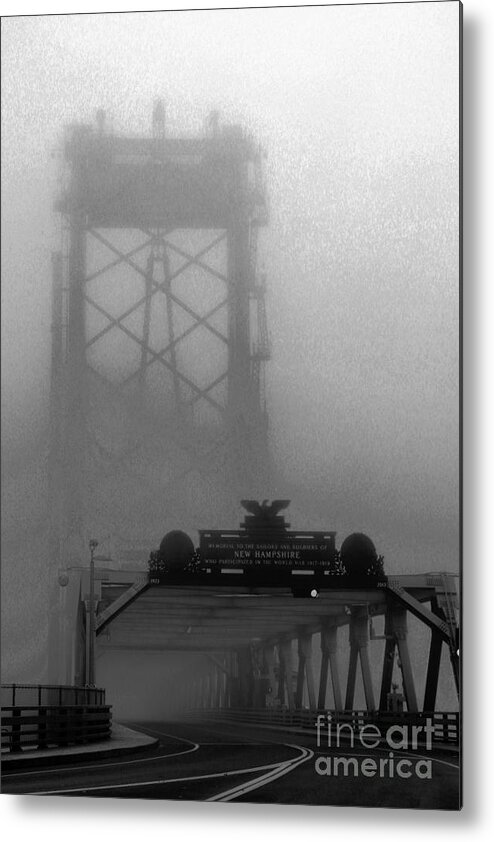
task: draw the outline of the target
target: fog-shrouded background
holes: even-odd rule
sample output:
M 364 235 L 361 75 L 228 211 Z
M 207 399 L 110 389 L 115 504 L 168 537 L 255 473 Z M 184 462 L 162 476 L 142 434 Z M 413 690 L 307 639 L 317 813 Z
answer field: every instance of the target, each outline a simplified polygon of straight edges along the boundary
M 291 497 L 290 522 L 294 528 L 336 528 L 340 539 L 353 530 L 369 532 L 391 571 L 458 570 L 458 3 L 433 3 L 38 17 L 4 19 L 2 29 L 2 393 L 3 431 L 2 680 L 42 680 L 46 646 L 46 559 L 41 549 L 46 526 L 46 472 L 50 339 L 51 250 L 58 247 L 60 222 L 54 213 L 61 134 L 67 122 L 93 122 L 96 108 L 105 107 L 114 132 L 149 134 L 153 101 L 160 95 L 166 104 L 168 134 L 198 134 L 212 108 L 220 110 L 223 122 L 244 124 L 265 147 L 271 222 L 261 236 L 260 259 L 268 278 L 268 319 L 274 359 L 267 365 L 267 393 L 272 451 Z

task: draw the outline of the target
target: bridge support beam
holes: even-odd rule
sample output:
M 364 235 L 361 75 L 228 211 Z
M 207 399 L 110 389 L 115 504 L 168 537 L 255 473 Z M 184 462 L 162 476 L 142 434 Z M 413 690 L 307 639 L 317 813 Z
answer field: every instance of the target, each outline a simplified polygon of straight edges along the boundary
M 442 650 L 442 646 L 443 640 L 440 634 L 431 629 L 431 636 L 427 672 L 423 706 L 423 710 L 427 712 L 433 712 L 435 709 Z M 441 616 L 436 597 L 431 602 L 431 610 L 439 616 Z
M 271 707 L 274 705 L 276 685 L 275 670 L 275 649 L 274 645 L 270 645 L 264 648 L 264 670 L 268 683 L 268 688 L 266 698 L 266 706 Z
M 223 706 L 228 709 L 231 705 L 230 702 L 230 698 L 232 675 L 232 665 L 231 652 L 226 652 L 224 659 L 225 670 L 223 676 Z
M 282 645 L 282 641 L 278 641 L 277 647 L 279 668 L 278 669 L 278 676 L 277 697 L 279 704 L 282 709 L 285 704 L 285 687 L 286 683 L 285 672 L 285 663 L 281 649 Z
M 223 708 L 230 708 L 230 673 L 225 671 L 222 676 Z M 225 659 L 227 666 L 229 666 L 228 661 L 228 655 Z
M 229 680 L 230 676 L 229 667 L 229 662 L 228 655 L 227 655 L 221 659 L 223 664 L 223 669 L 221 672 L 221 706 L 225 708 L 229 707 Z
M 312 634 L 303 637 L 300 641 L 299 645 L 301 645 L 304 655 L 305 669 L 309 706 L 309 710 L 316 710 L 317 706 L 315 690 L 315 685 L 312 652 Z
M 358 656 L 358 648 L 351 640 L 350 645 L 350 649 L 347 679 L 345 702 L 345 710 L 353 710 L 357 670 Z
M 240 695 L 241 706 L 248 708 L 253 706 L 254 702 L 254 681 L 252 655 L 250 649 L 246 648 L 238 651 L 239 673 Z
M 318 709 L 323 709 L 326 705 L 326 697 L 328 673 L 329 661 L 329 654 L 327 646 L 325 643 L 325 631 L 324 628 L 321 632 L 321 660 L 319 684 L 318 699 Z
M 312 634 L 302 634 L 298 640 L 298 662 L 297 689 L 295 701 L 296 708 L 303 708 L 303 702 L 304 686 L 307 685 L 309 709 L 316 710 L 316 703 L 313 666 L 312 657 Z
M 236 651 L 230 651 L 229 660 L 230 665 L 229 674 L 227 678 L 227 686 L 228 706 L 231 708 L 236 708 L 241 707 L 241 702 L 239 680 L 238 657 Z
M 407 640 L 408 629 L 407 624 L 407 611 L 405 607 L 395 604 L 391 610 L 392 627 L 397 643 L 403 682 L 403 688 L 408 712 L 418 712 L 418 706 L 414 680 Z
M 385 624 L 384 628 L 385 642 L 379 704 L 379 710 L 383 712 L 388 709 L 388 696 L 392 688 L 392 681 L 395 661 L 396 645 L 396 640 L 394 636 L 390 608 L 388 608 L 385 617 Z
M 199 705 L 200 709 L 205 709 L 206 705 L 206 678 L 205 674 L 200 677 L 199 687 L 199 691 L 200 703 Z
M 333 693 L 333 709 L 338 711 L 343 709 L 341 689 L 339 675 L 337 652 L 337 626 L 327 626 L 322 629 L 321 634 L 321 653 L 322 651 L 320 676 L 318 700 L 318 709 L 326 707 L 327 680 L 328 678 L 328 666 L 330 667 Z
M 219 668 L 215 667 L 212 672 L 213 686 L 213 708 L 220 708 L 222 699 L 221 698 L 221 672 Z
M 358 658 L 360 658 L 362 676 L 367 710 L 372 711 L 376 710 L 368 650 L 369 633 L 368 624 L 368 610 L 366 606 L 352 608 L 350 624 L 350 653 L 345 709 L 349 710 L 353 709 Z
M 210 669 L 208 677 L 209 687 L 209 693 L 208 691 L 209 700 L 208 707 L 212 709 L 212 708 L 216 707 L 216 694 L 215 669 L 211 668 Z
M 423 710 L 427 712 L 431 712 L 435 710 L 437 692 L 442 650 L 442 637 L 433 631 L 431 637 L 424 697 Z
M 305 659 L 302 650 L 300 639 L 298 641 L 298 664 L 296 685 L 295 698 L 295 709 L 301 709 L 303 705 L 303 695 L 305 679 Z
M 217 693 L 218 707 L 222 708 L 225 707 L 225 672 L 221 669 L 217 669 Z
M 68 683 L 77 686 L 83 686 L 85 682 L 85 637 L 84 618 L 85 612 L 83 600 L 78 599 L 76 611 L 76 626 L 74 631 L 71 652 L 71 662 L 69 668 L 70 681 Z
M 220 707 L 225 708 L 227 707 L 227 690 L 226 683 L 227 675 L 225 671 L 221 671 L 219 675 L 220 685 Z
M 204 684 L 204 709 L 210 709 L 211 705 L 211 685 L 210 674 L 208 671 L 205 675 Z
M 286 703 L 289 710 L 295 709 L 295 700 L 293 688 L 293 668 L 292 645 L 291 640 L 281 640 L 279 649 L 281 672 L 284 678 L 284 682 L 286 693 Z

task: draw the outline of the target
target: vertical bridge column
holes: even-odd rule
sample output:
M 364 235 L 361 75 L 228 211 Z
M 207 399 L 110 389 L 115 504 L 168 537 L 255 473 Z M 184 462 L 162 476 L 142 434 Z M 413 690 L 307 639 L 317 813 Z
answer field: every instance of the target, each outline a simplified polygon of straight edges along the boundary
M 228 707 L 228 688 L 229 672 L 228 657 L 224 657 L 222 656 L 220 660 L 221 664 L 220 671 L 220 707 L 224 708 Z
M 392 628 L 397 642 L 403 682 L 403 686 L 408 712 L 418 712 L 418 705 L 411 663 L 407 640 L 407 610 L 400 605 L 394 604 L 391 609 L 391 614 Z
M 305 681 L 306 679 L 308 693 L 309 705 L 310 710 L 316 710 L 316 701 L 314 683 L 314 677 L 312 659 L 312 634 L 302 634 L 298 640 L 298 653 L 299 661 L 297 681 L 297 690 L 295 702 L 296 708 L 302 708 L 303 704 L 303 694 Z
M 360 607 L 352 607 L 350 625 L 350 655 L 345 706 L 346 710 L 353 710 L 358 659 L 360 655 L 360 660 L 367 711 L 375 711 L 375 704 L 368 650 L 369 633 L 368 622 L 368 611 L 367 606 Z
M 270 645 L 264 648 L 264 670 L 267 677 L 270 689 L 267 690 L 266 702 L 268 707 L 273 707 L 275 698 L 276 681 L 275 674 L 275 649 L 274 645 Z
M 291 640 L 282 640 L 279 645 L 280 669 L 280 683 L 283 679 L 286 692 L 286 703 L 289 710 L 295 709 L 295 701 L 293 689 L 293 671 L 292 644 Z M 280 688 L 283 690 L 283 683 Z
M 193 701 L 192 705 L 194 709 L 200 708 L 200 680 L 198 676 L 195 676 L 193 682 Z
M 210 668 L 207 674 L 207 708 L 210 709 L 214 707 L 214 671 Z
M 228 684 L 228 703 L 230 708 L 237 708 L 242 707 L 240 689 L 239 666 L 239 657 L 237 651 L 231 651 L 230 656 L 230 674 L 227 680 Z
M 234 654 L 231 650 L 225 653 L 225 666 L 224 689 L 224 708 L 231 708 L 233 700 L 234 692 L 235 671 Z
M 385 616 L 384 634 L 385 638 L 385 642 L 379 706 L 379 709 L 382 713 L 388 709 L 388 696 L 392 688 L 392 680 L 395 660 L 396 640 L 393 630 L 393 626 L 390 606 L 388 605 Z
M 337 650 L 337 626 L 325 626 L 321 631 L 321 653 L 322 651 L 320 678 L 318 700 L 318 709 L 326 708 L 327 677 L 328 679 L 328 663 L 330 668 L 334 702 L 334 710 L 341 711 L 343 707 L 338 665 Z
M 222 672 L 219 666 L 217 665 L 213 668 L 214 690 L 214 696 L 213 707 L 219 709 L 222 705 Z
M 239 683 L 241 707 L 247 708 L 253 706 L 254 700 L 254 681 L 252 657 L 251 652 L 249 648 L 244 648 L 238 651 Z
M 203 709 L 207 709 L 208 705 L 208 676 L 206 672 L 202 677 L 201 684 L 201 696 L 202 700 L 201 707 Z
M 213 705 L 217 708 L 222 708 L 230 706 L 230 687 L 232 676 L 232 660 L 231 653 L 227 653 L 224 655 L 208 655 L 212 668 L 211 678 L 213 685 Z
M 282 642 L 280 639 L 277 644 L 278 658 L 279 667 L 278 672 L 278 677 L 277 698 L 281 709 L 285 704 L 285 685 L 286 681 L 285 674 L 285 663 L 282 651 Z
M 435 709 L 442 650 L 442 645 L 443 641 L 441 635 L 432 628 L 431 635 L 426 682 L 424 698 L 423 710 L 427 712 L 433 712 Z M 431 600 L 431 610 L 443 620 L 443 615 L 438 606 L 438 600 L 435 598 Z

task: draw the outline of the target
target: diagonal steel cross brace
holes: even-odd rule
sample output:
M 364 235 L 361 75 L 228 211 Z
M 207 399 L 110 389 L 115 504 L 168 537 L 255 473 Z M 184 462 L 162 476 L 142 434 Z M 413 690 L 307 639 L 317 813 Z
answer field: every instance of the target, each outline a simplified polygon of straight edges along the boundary
M 149 586 L 148 575 L 139 576 L 133 584 L 119 597 L 100 613 L 96 618 L 96 634 L 99 635 L 101 631 L 140 595 L 143 591 L 148 589 Z
M 164 491 L 196 469 L 201 475 L 206 476 L 203 472 L 203 465 L 205 461 L 209 461 L 219 450 L 227 445 L 231 437 L 227 435 L 215 441 L 211 447 L 201 452 L 182 440 L 174 437 L 175 443 L 186 453 L 193 456 L 195 461 L 180 473 L 174 475 L 160 488 Z M 90 437 L 100 453 L 104 458 L 118 469 L 125 472 L 128 477 L 137 478 L 126 468 L 125 464 L 132 455 L 139 450 L 141 445 L 134 445 L 119 455 L 113 454 L 99 442 L 94 434 L 90 434 Z M 111 388 L 116 389 L 115 384 L 105 378 L 97 371 L 89 367 L 90 371 Z M 143 476 L 138 476 L 139 481 L 155 492 L 155 486 Z M 112 473 L 105 471 L 102 476 L 111 477 Z M 168 426 L 168 431 L 173 433 L 173 427 Z
M 182 340 L 202 324 L 206 323 L 208 319 L 212 316 L 228 303 L 229 298 L 226 298 L 187 329 L 179 336 L 158 352 L 157 352 L 159 356 L 163 356 L 174 347 Z M 125 385 L 140 375 L 142 369 L 139 368 L 122 381 L 122 385 Z M 155 361 L 152 359 L 146 361 L 145 365 L 148 366 Z M 225 343 L 228 344 L 228 340 L 226 337 L 222 337 Z M 212 388 L 213 386 L 208 387 Z
M 117 258 L 99 269 L 84 279 L 86 284 L 88 283 L 121 263 L 124 262 L 130 263 L 130 258 L 149 246 L 153 241 L 150 236 L 145 242 L 126 253 L 120 252 L 116 247 L 111 249 L 118 254 Z M 99 237 L 99 239 L 108 245 L 105 241 L 105 238 Z M 94 233 L 91 229 L 90 233 Z
M 164 242 L 169 248 L 189 258 L 185 264 L 163 281 L 159 282 L 153 281 L 153 289 L 150 294 L 142 297 L 115 320 L 119 324 L 142 305 L 149 298 L 160 292 L 168 296 L 179 306 L 195 319 L 198 323 L 202 321 L 202 317 L 197 314 L 187 305 L 165 288 L 191 265 L 196 264 L 228 283 L 227 278 L 199 261 L 199 257 L 204 255 L 225 238 L 226 234 L 224 232 L 216 238 L 193 257 L 175 247 L 167 241 Z M 134 271 L 148 280 L 148 273 L 131 260 L 129 255 L 123 253 L 96 230 L 90 229 L 91 234 L 120 257 L 113 265 L 123 262 L 127 263 Z M 104 328 L 88 341 L 88 346 L 94 343 L 110 330 L 113 324 Z M 212 326 L 205 322 L 205 326 L 219 338 L 225 341 L 225 337 Z M 107 266 L 101 273 L 111 267 Z
M 154 359 L 159 361 L 162 365 L 173 373 L 176 373 L 182 381 L 192 389 L 199 397 L 203 397 L 206 400 L 216 409 L 223 414 L 226 408 L 222 406 L 209 395 L 207 390 L 202 389 L 182 373 L 175 368 L 156 352 L 148 346 L 142 340 L 126 327 L 122 324 L 118 324 L 119 329 L 140 346 L 144 348 Z M 83 296 L 87 302 L 110 321 L 117 324 L 117 320 L 113 317 L 101 306 L 87 295 Z
M 216 656 L 212 654 L 207 654 L 207 658 L 213 663 L 227 676 L 231 678 L 234 677 L 232 671 L 227 668 Z
M 101 384 L 112 391 L 114 398 L 125 399 L 122 389 L 122 383 L 116 383 L 110 380 L 103 374 L 87 364 L 87 368 L 90 373 L 99 380 Z M 160 437 L 166 429 L 169 434 L 173 432 L 176 426 L 176 416 L 172 412 L 159 418 L 160 425 L 159 432 Z M 228 376 L 230 370 L 227 369 L 202 391 L 206 392 L 212 389 Z M 194 395 L 191 400 L 184 403 L 184 407 L 189 407 L 202 398 L 202 393 Z M 180 446 L 184 449 L 191 452 L 190 447 Z M 156 434 L 157 430 L 155 429 L 152 434 Z

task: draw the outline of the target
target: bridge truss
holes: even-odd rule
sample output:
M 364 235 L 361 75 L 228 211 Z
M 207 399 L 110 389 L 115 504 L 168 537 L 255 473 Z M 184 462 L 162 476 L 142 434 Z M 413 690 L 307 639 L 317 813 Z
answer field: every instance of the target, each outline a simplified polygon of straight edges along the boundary
M 317 597 L 296 598 L 290 587 L 256 587 L 237 584 L 219 586 L 171 584 L 153 585 L 146 573 L 103 569 L 97 571 L 95 632 L 99 656 L 125 652 L 158 653 L 181 660 L 162 706 L 180 713 L 188 709 L 203 712 L 266 711 L 274 723 L 279 712 L 330 710 L 339 714 L 354 711 L 359 671 L 367 716 L 395 713 L 418 715 L 436 713 L 439 679 L 459 691 L 458 646 L 458 596 L 452 574 L 412 574 L 388 578 L 384 587 L 320 588 Z M 88 611 L 88 570 L 72 570 L 66 596 L 67 633 L 65 638 L 64 671 L 59 680 L 83 683 L 87 657 L 87 638 L 84 633 L 84 605 Z M 414 658 L 410 638 L 410 614 L 430 631 L 428 657 Z M 445 674 L 447 653 L 452 666 L 453 683 Z M 458 739 L 458 716 L 454 713 L 450 725 Z M 402 689 L 397 695 L 393 688 L 399 682 Z M 381 624 L 382 632 L 376 635 L 375 624 Z M 449 723 L 443 716 L 438 728 Z
M 264 298 L 265 280 L 257 271 L 258 230 L 267 220 L 261 149 L 238 126 L 219 127 L 215 118 L 204 137 L 166 137 L 164 107 L 156 105 L 150 137 L 123 137 L 106 132 L 103 113 L 98 114 L 97 126 L 75 125 L 68 128 L 64 148 L 66 167 L 65 187 L 56 207 L 62 215 L 63 239 L 61 251 L 54 255 L 50 489 L 51 511 L 51 557 L 55 570 L 86 559 L 88 536 L 110 535 L 120 543 L 120 558 L 130 563 L 142 562 L 150 544 L 175 525 L 196 529 L 198 524 L 234 519 L 240 496 L 267 495 L 270 475 L 263 371 L 270 352 Z

